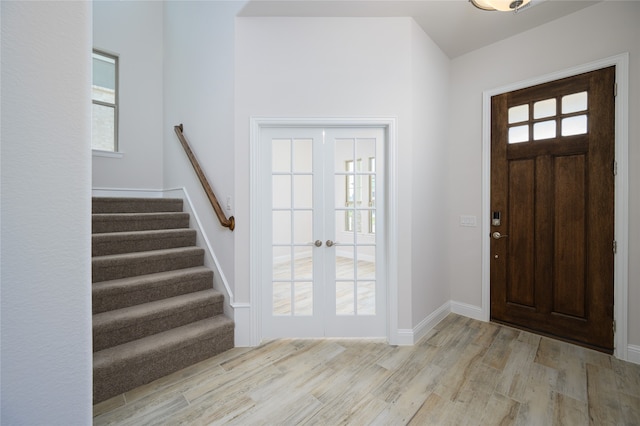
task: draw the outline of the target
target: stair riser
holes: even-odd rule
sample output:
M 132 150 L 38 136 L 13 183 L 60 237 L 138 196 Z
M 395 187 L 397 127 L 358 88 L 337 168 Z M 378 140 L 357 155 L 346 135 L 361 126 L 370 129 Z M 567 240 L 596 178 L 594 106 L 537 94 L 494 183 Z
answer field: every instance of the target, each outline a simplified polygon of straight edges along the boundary
M 196 243 L 196 231 L 183 233 L 173 236 L 157 235 L 159 236 L 148 235 L 137 237 L 128 237 L 126 238 L 120 237 L 116 234 L 96 235 L 93 236 L 92 250 L 92 256 L 100 256 L 127 253 L 146 251 L 167 249 L 172 248 L 194 246 Z
M 139 213 L 162 212 L 181 212 L 183 208 L 183 203 L 182 199 L 170 199 L 128 198 L 92 198 L 92 213 Z
M 92 234 L 103 233 L 139 231 L 166 229 L 189 228 L 189 214 L 177 214 L 173 214 L 169 217 L 148 218 L 140 217 L 101 216 L 93 216 L 92 221 Z
M 119 324 L 117 329 L 111 329 L 107 326 L 104 330 L 93 329 L 93 351 L 96 352 L 100 350 L 115 346 L 174 328 L 217 315 L 222 313 L 223 309 L 222 298 L 217 298 L 217 300 L 209 300 L 204 304 L 200 304 L 184 307 L 182 309 L 164 313 L 162 317 L 147 318 L 133 320 L 127 324 Z
M 120 362 L 93 369 L 94 399 L 94 404 L 155 380 L 186 367 L 216 355 L 232 348 L 234 343 L 233 322 L 217 329 L 206 337 L 172 351 L 162 351 L 154 352 L 145 358 L 132 359 L 127 362 Z
M 179 256 L 164 255 L 162 256 L 149 256 L 144 258 L 126 259 L 115 261 L 103 261 L 99 259 L 94 259 L 92 263 L 92 282 L 99 282 L 162 272 L 173 270 L 189 268 L 203 265 L 204 261 L 204 250 L 195 250 L 187 254 Z
M 143 282 L 139 284 L 134 283 L 126 288 L 117 288 L 110 291 L 98 291 L 94 289 L 93 293 L 92 302 L 93 314 L 95 314 L 128 307 L 155 301 L 212 288 L 213 272 L 209 270 L 198 274 L 190 276 L 186 278 L 180 277 L 169 279 L 147 282 Z

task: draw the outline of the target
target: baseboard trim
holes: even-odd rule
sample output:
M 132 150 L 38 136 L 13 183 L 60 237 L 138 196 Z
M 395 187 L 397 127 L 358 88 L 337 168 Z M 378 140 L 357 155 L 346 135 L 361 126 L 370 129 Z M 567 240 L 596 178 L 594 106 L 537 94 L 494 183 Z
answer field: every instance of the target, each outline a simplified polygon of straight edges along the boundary
M 421 339 L 449 314 L 451 311 L 451 302 L 446 302 L 441 306 L 425 318 L 412 329 L 398 329 L 397 336 L 398 336 L 398 340 L 397 344 L 401 346 L 409 346 L 413 345 Z
M 93 187 L 92 190 L 92 196 L 99 197 L 129 197 L 133 198 L 137 197 L 150 198 L 163 198 L 165 194 L 166 190 L 162 189 L 147 189 L 125 188 L 97 188 Z
M 477 306 L 455 301 L 451 301 L 451 312 L 457 314 L 474 319 L 481 321 L 484 321 L 484 314 L 482 308 Z
M 249 347 L 258 346 L 253 341 L 251 333 L 251 303 L 234 303 L 232 306 L 234 313 L 235 332 L 234 333 L 234 347 Z
M 185 186 L 180 188 L 174 188 L 163 190 L 164 195 L 171 195 L 176 194 L 176 196 L 183 199 L 185 208 L 193 219 L 194 227 L 198 233 L 198 238 L 202 243 L 206 252 L 205 265 L 214 271 L 214 287 L 219 290 L 225 292 L 225 314 L 234 319 L 234 314 L 230 308 L 235 304 L 234 295 L 230 287 L 227 279 L 222 269 L 201 221 L 187 190 Z
M 636 345 L 628 345 L 627 348 L 627 361 L 632 363 L 639 364 L 640 366 L 640 346 Z

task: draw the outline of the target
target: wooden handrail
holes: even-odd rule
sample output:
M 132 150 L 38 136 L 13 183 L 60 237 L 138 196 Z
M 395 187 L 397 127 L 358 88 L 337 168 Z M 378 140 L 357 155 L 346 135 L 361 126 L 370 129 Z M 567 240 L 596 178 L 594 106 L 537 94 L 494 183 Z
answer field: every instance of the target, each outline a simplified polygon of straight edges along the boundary
M 193 153 L 183 133 L 183 124 L 181 124 L 173 127 L 192 165 L 202 186 L 205 191 L 221 225 L 228 228 L 233 231 L 235 227 L 235 220 L 233 216 L 231 216 L 227 219 L 204 173 L 201 168 L 197 159 Z

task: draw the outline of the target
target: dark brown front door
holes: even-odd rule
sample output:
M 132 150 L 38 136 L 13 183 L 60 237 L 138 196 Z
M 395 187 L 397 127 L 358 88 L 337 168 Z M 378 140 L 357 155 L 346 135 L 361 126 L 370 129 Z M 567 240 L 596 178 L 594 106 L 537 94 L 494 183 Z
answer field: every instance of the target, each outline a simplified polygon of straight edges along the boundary
M 614 184 L 614 98 L 615 68 L 612 67 L 492 97 L 491 210 L 491 319 L 574 342 L 609 353 L 613 352 Z

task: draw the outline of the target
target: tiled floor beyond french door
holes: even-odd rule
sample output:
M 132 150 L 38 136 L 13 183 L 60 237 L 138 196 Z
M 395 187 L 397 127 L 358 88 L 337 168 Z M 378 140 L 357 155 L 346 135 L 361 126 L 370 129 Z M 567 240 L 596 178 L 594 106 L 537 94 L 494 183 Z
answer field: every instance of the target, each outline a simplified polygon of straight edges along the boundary
M 336 295 L 336 304 L 335 308 L 336 312 L 345 315 L 352 314 L 353 306 L 357 306 L 360 312 L 367 312 L 375 310 L 375 281 L 358 286 L 358 294 L 356 295 L 349 289 L 338 289 Z M 274 301 L 280 301 L 274 305 L 274 314 L 287 315 L 290 311 L 290 304 L 288 300 L 289 290 L 285 287 L 274 287 Z M 312 287 L 310 286 L 296 293 L 296 298 L 295 302 L 298 308 L 303 311 L 309 309 L 312 299 L 311 295 Z M 353 272 L 353 260 L 343 257 L 336 257 L 336 275 L 339 277 Z M 358 271 L 364 275 L 375 276 L 375 263 L 367 261 L 359 260 L 357 264 Z M 287 277 L 291 266 L 289 262 L 282 262 L 274 266 L 274 278 Z M 311 276 L 312 263 L 311 258 L 305 260 L 296 262 L 296 267 L 303 269 L 298 272 L 304 276 Z M 357 304 L 354 304 L 354 297 L 357 297 Z M 279 290 L 282 294 L 277 294 Z

